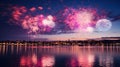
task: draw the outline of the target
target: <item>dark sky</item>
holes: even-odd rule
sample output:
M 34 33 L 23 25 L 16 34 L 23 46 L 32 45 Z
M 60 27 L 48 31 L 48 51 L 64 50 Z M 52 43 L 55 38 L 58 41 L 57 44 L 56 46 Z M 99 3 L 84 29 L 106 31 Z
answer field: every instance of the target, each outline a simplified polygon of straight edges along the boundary
M 62 10 L 66 8 L 77 8 L 75 9 L 82 7 L 93 8 L 97 8 L 99 12 L 100 11 L 106 11 L 108 15 L 107 15 L 109 19 L 110 19 L 114 20 L 112 21 L 113 25 L 111 30 L 107 32 L 103 33 L 102 34 L 106 34 L 109 33 L 111 37 L 114 32 L 118 34 L 115 35 L 119 37 L 120 35 L 119 36 L 120 30 L 119 32 L 120 26 L 119 28 L 120 24 L 120 20 L 119 22 L 120 16 L 120 0 L 0 0 L 0 40 L 23 40 L 30 39 L 26 36 L 28 35 L 26 31 L 28 30 L 25 30 L 20 26 L 16 24 L 11 24 L 13 23 L 9 22 L 10 18 L 12 18 L 11 16 L 12 10 L 11 8 L 15 6 L 24 6 L 28 9 L 32 8 L 33 7 L 37 7 L 42 6 L 43 8 L 43 9 L 40 13 L 44 14 L 45 15 L 51 14 L 52 15 L 57 15 L 55 14 Z M 51 35 L 53 36 L 49 35 L 44 35 L 41 37 L 40 38 L 40 39 L 44 38 L 42 39 L 46 38 L 50 39 L 50 38 L 54 40 L 57 37 L 61 37 L 61 39 L 64 35 L 65 34 L 61 35 L 57 34 L 59 35 Z M 101 33 L 97 34 L 96 33 L 93 35 L 97 36 L 101 36 L 102 38 Z M 35 15 L 39 13 L 39 11 L 36 11 Z M 74 38 L 77 36 L 74 37 L 74 34 L 73 35 L 72 33 L 73 37 L 70 38 Z M 85 35 L 87 36 L 85 37 L 89 36 L 89 35 Z M 11 21 L 14 22 L 16 21 Z M 91 35 L 90 33 L 90 37 Z

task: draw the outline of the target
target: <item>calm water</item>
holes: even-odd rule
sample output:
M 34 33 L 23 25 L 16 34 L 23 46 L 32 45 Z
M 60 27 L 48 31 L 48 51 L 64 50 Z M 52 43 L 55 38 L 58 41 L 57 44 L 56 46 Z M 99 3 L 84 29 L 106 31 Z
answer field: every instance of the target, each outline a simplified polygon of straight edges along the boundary
M 16 45 L 13 46 L 9 45 L 0 45 L 0 67 L 120 67 L 120 47 L 118 46 L 111 46 L 107 47 L 103 46 L 34 46 Z

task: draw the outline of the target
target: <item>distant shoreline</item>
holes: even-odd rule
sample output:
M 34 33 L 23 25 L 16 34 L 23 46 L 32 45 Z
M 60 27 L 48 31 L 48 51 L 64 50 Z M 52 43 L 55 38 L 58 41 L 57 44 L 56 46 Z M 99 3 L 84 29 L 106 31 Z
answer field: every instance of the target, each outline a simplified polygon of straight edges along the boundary
M 0 45 L 35 45 L 48 46 L 53 46 L 57 45 L 64 46 L 71 46 L 72 44 L 72 46 L 76 45 L 81 46 L 120 46 L 120 40 L 75 40 L 61 41 L 26 41 L 22 40 L 24 41 L 19 40 L 13 41 L 5 40 L 7 41 L 0 41 Z

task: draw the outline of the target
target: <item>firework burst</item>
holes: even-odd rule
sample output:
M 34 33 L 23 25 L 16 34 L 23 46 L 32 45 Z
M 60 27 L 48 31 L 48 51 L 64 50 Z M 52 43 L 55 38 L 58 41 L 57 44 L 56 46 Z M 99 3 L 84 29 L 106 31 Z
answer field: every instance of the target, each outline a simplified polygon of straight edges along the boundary
M 96 30 L 96 25 L 98 25 L 97 23 L 100 19 L 107 18 L 105 14 L 99 13 L 98 14 L 98 10 L 93 8 L 81 8 L 77 9 L 71 8 L 67 8 L 63 10 L 59 11 L 62 12 L 55 15 L 51 15 L 51 14 L 46 15 L 41 13 L 37 13 L 36 15 L 36 11 L 42 11 L 43 9 L 44 8 L 40 6 L 38 7 L 32 7 L 29 9 L 25 8 L 27 7 L 21 6 L 23 7 L 13 7 L 12 17 L 14 21 L 14 23 L 15 23 L 23 27 L 23 29 L 27 29 L 28 31 L 28 33 L 35 33 L 39 34 L 46 33 L 50 33 L 54 31 L 54 33 L 58 33 L 59 31 L 64 32 L 70 31 L 77 32 L 94 32 L 95 28 Z M 100 28 L 103 26 L 99 26 Z

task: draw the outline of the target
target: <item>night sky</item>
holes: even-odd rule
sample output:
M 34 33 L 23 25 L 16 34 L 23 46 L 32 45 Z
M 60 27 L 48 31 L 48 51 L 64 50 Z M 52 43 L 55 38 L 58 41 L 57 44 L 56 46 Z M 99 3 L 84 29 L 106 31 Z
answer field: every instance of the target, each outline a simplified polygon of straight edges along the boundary
M 0 3 L 0 40 L 69 40 L 67 39 L 74 40 L 80 40 L 90 38 L 109 37 L 120 37 L 120 0 L 1 0 Z M 100 30 L 96 29 L 96 25 L 99 20 L 102 20 L 100 19 L 105 19 L 110 21 L 112 24 L 112 26 L 107 31 L 101 30 L 101 26 L 100 25 Z M 91 17 L 94 17 L 94 21 L 93 19 L 88 23 Z M 25 20 L 26 22 L 27 25 L 25 25 Z M 36 18 L 34 19 L 30 20 L 32 19 L 30 18 Z M 88 22 L 86 23 L 81 23 L 83 22 Z M 82 19 L 80 18 L 82 15 Z M 72 16 L 72 20 L 70 19 Z M 37 17 L 37 22 L 36 20 Z

